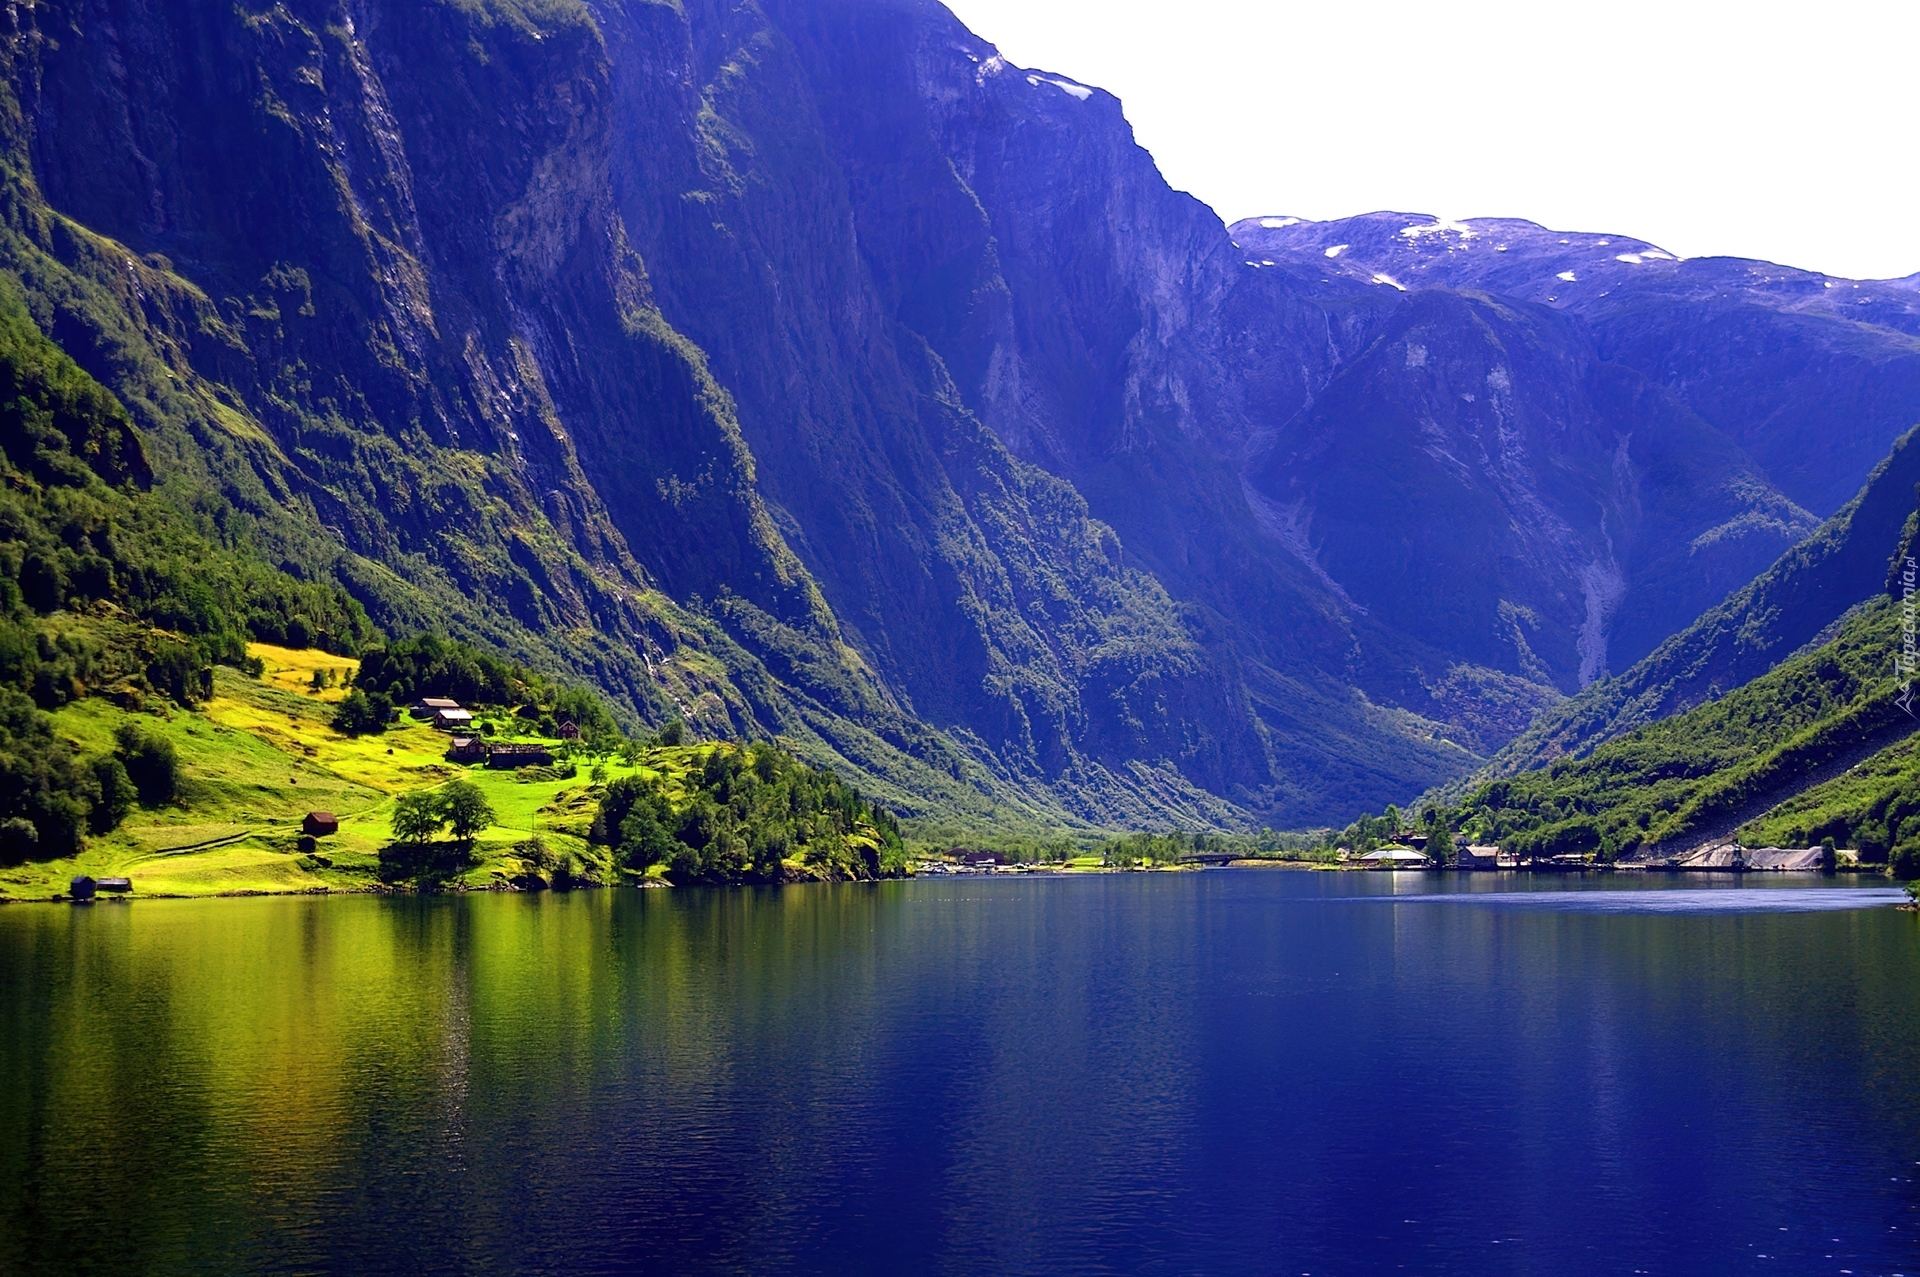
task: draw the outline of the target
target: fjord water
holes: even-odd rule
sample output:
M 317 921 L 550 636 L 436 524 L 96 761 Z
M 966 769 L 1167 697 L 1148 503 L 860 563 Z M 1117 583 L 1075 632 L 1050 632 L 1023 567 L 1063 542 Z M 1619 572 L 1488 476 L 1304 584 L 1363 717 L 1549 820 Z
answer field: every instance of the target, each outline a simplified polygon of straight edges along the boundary
M 1547 879 L 1233 871 L 1060 879 L 955 879 L 760 890 L 181 901 L 0 911 L 0 1271 L 602 1271 L 808 1273 L 1920 1272 L 1920 919 L 1888 907 L 1895 892 L 1851 880 Z

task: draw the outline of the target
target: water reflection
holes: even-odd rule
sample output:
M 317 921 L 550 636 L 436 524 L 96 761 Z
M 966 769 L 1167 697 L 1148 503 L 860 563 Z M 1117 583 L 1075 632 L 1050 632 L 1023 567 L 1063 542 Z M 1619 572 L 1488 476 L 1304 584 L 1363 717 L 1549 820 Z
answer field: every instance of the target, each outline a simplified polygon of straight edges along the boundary
M 1800 882 L 1728 890 L 1657 881 L 1604 888 L 1514 878 L 1224 872 L 1048 881 L 965 880 L 755 891 L 176 902 L 0 913 L 0 1270 L 523 1270 L 1080 1272 L 1417 1269 L 1442 1272 L 1720 1268 L 1764 1252 L 1799 1272 L 1903 1262 L 1920 1153 L 1917 919 L 1879 906 L 1884 891 Z

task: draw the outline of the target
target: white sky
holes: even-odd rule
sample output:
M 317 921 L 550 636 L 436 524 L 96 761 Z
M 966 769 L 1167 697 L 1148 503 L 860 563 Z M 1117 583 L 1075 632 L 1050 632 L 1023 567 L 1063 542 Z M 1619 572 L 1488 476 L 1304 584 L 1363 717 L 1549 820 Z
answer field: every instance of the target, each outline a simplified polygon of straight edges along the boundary
M 1634 235 L 1686 256 L 1744 255 L 1861 279 L 1920 273 L 1920 1 L 1804 0 L 1797 4 L 1622 0 L 1602 5 L 1520 0 L 946 0 L 965 23 L 1018 65 L 1052 70 L 1113 92 L 1171 184 L 1203 198 L 1227 221 L 1269 213 L 1324 219 L 1383 209 L 1457 217 L 1520 216 L 1560 229 Z

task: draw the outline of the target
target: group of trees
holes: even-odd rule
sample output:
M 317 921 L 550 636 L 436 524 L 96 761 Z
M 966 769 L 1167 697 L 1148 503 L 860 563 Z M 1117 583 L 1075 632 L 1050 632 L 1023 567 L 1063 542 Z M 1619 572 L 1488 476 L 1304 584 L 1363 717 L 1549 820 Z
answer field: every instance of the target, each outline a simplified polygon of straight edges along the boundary
M 580 685 L 559 685 L 517 664 L 458 640 L 427 633 L 370 648 L 364 655 L 352 689 L 336 711 L 334 726 L 351 736 L 384 730 L 396 707 L 426 697 L 451 698 L 469 707 L 514 706 L 547 736 L 556 735 L 561 724 L 572 724 L 593 749 L 608 750 L 622 740 L 618 725 L 603 696 Z
M 364 653 L 355 686 L 364 693 L 385 695 L 395 704 L 405 704 L 423 697 L 443 697 L 474 705 L 515 705 L 532 698 L 536 677 L 521 666 L 461 641 L 430 633 L 425 633 L 374 647 Z
M 618 862 L 637 871 L 664 864 L 668 878 L 677 883 L 779 882 L 789 876 L 788 860 L 798 860 L 812 873 L 840 878 L 872 878 L 905 872 L 905 849 L 894 817 L 828 771 L 812 769 L 772 744 L 756 743 L 744 747 L 714 746 L 687 779 L 688 792 L 677 805 L 662 781 L 646 776 L 623 777 L 607 786 L 592 828 L 592 841 L 611 847 Z
M 403 795 L 397 801 L 392 826 L 396 842 L 418 845 L 435 840 L 444 828 L 450 828 L 454 842 L 471 845 L 478 833 L 495 823 L 497 815 L 480 788 L 471 782 L 457 779 L 435 791 L 419 791 Z
M 177 798 L 180 765 L 173 744 L 163 737 L 130 724 L 121 726 L 113 753 L 84 757 L 53 733 L 51 719 L 15 688 L 0 687 L 0 865 L 68 856 L 78 851 L 87 833 L 104 833 L 116 828 L 137 803 L 159 807 Z

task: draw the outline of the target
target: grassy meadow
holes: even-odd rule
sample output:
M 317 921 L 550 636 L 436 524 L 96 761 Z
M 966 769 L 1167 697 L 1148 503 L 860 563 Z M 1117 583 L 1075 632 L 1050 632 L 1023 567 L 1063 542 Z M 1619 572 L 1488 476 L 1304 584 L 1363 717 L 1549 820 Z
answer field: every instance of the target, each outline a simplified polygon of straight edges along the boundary
M 568 766 L 501 771 L 446 762 L 447 735 L 404 716 L 384 733 L 350 738 L 329 725 L 358 662 L 315 649 L 299 650 L 254 643 L 247 650 L 265 666 L 260 679 L 222 666 L 214 671 L 213 697 L 191 711 L 170 707 L 130 711 L 99 697 L 74 701 L 52 713 L 59 733 L 93 754 L 112 750 L 115 730 L 130 721 L 173 742 L 182 767 L 179 798 L 168 806 L 136 809 L 111 833 L 91 837 L 80 855 L 0 870 L 0 900 L 47 899 L 63 893 L 74 874 L 130 877 L 137 895 L 204 895 L 376 889 L 382 885 L 379 850 L 392 841 L 391 817 L 397 797 L 463 777 L 482 788 L 498 821 L 478 835 L 472 861 L 450 883 L 470 888 L 498 885 L 524 872 L 514 845 L 537 835 L 551 852 L 613 875 L 604 850 L 585 840 L 598 804 L 592 769 L 603 766 L 606 781 L 637 773 L 663 779 L 670 795 L 684 793 L 687 775 L 714 745 L 648 748 L 629 764 L 618 755 L 576 756 L 577 774 L 567 777 Z M 332 811 L 341 821 L 338 834 L 319 839 L 313 852 L 300 851 L 301 819 L 313 810 Z M 496 738 L 561 745 L 504 712 L 491 716 Z M 331 687 L 313 686 L 315 669 L 335 672 Z

